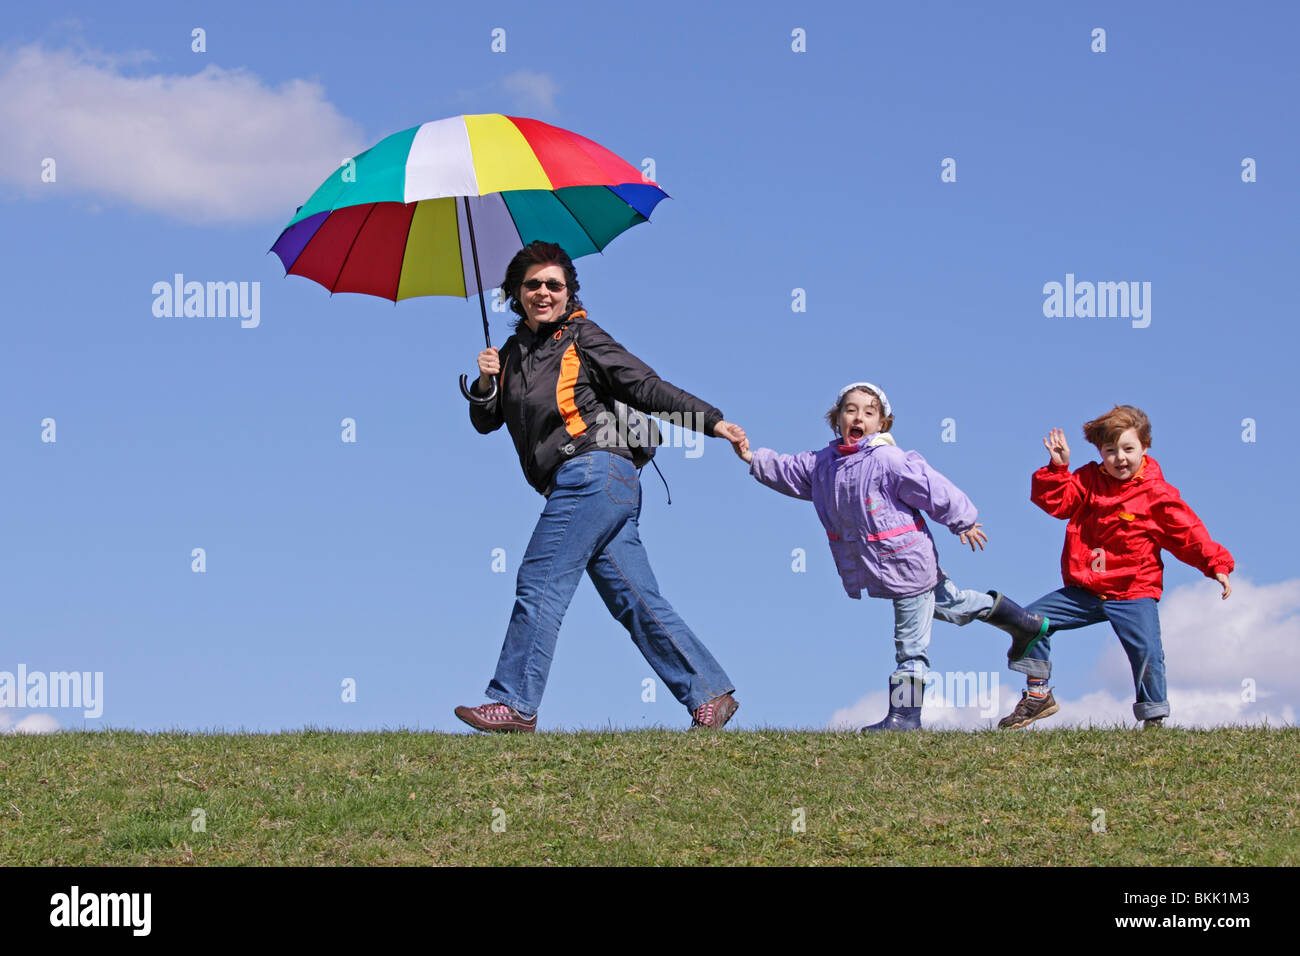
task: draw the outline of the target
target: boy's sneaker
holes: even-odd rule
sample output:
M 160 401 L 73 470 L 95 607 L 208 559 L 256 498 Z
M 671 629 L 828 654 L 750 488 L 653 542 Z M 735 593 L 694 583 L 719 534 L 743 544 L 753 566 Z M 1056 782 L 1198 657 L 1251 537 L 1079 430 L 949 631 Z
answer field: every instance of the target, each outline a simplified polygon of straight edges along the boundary
M 454 713 L 457 717 L 475 729 L 486 732 L 510 732 L 535 733 L 537 716 L 525 717 L 513 708 L 501 703 L 491 702 L 477 707 L 456 706 Z
M 1012 713 L 998 722 L 998 729 L 1016 729 L 1024 727 L 1035 721 L 1049 716 L 1058 712 L 1059 708 L 1050 690 L 1043 699 L 1037 699 L 1030 697 L 1027 691 L 1022 691 L 1022 696 Z
M 692 722 L 691 729 L 699 728 L 722 729 L 739 707 L 731 693 L 726 693 L 699 706 L 692 714 Z

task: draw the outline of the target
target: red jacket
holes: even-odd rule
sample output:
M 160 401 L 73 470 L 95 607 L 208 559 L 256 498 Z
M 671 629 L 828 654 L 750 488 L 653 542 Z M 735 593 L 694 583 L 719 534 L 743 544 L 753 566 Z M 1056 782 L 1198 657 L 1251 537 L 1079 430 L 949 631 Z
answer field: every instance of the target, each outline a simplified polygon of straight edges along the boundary
M 1157 462 L 1148 455 L 1137 475 L 1124 481 L 1113 478 L 1096 462 L 1090 462 L 1071 474 L 1067 466 L 1048 464 L 1033 474 L 1031 500 L 1053 517 L 1069 519 L 1061 562 L 1063 581 L 1110 599 L 1161 598 L 1163 579 L 1162 548 L 1170 552 L 1181 561 L 1201 570 L 1207 577 L 1234 571 L 1234 559 L 1226 549 L 1212 540 L 1200 519 L 1181 499 L 1177 489 L 1165 482 Z

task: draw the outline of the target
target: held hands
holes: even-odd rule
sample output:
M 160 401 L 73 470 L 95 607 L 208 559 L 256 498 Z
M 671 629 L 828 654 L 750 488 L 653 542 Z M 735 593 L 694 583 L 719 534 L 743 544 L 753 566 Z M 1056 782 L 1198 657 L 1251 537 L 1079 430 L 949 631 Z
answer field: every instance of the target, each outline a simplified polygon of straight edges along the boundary
M 478 353 L 477 362 L 480 373 L 478 383 L 480 391 L 487 391 L 491 377 L 500 373 L 499 351 L 495 348 L 488 348 Z
M 1220 572 L 1215 575 L 1215 578 L 1222 586 L 1223 591 L 1221 599 L 1226 600 L 1232 592 L 1228 574 Z
M 984 544 L 988 539 L 987 535 L 981 530 L 982 523 L 977 522 L 972 528 L 965 532 L 959 533 L 959 539 L 964 544 L 969 544 L 973 553 L 978 545 L 980 551 L 984 550 Z
M 1056 428 L 1051 430 L 1048 437 L 1044 438 L 1043 442 L 1050 454 L 1052 463 L 1069 467 L 1070 451 L 1063 430 Z
M 723 421 L 714 426 L 714 434 L 731 442 L 736 453 L 747 464 L 752 458 L 747 437 L 743 429 L 739 425 Z

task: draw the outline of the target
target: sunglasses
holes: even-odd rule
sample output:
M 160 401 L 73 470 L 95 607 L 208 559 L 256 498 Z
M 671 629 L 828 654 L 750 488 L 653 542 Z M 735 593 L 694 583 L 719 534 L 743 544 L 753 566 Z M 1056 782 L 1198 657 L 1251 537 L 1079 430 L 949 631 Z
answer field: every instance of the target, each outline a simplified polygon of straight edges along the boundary
M 535 278 L 526 280 L 522 284 L 524 289 L 528 291 L 536 291 L 544 284 L 548 290 L 554 293 L 558 293 L 566 288 L 565 282 L 553 279 L 541 280 Z

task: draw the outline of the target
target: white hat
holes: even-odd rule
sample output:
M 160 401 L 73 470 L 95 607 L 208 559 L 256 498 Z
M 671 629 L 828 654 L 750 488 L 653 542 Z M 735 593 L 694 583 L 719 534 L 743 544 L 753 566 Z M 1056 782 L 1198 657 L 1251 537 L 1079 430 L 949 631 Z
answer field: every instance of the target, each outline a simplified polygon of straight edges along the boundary
M 846 386 L 840 390 L 836 400 L 837 407 L 843 397 L 851 391 L 857 389 L 865 390 L 875 395 L 880 400 L 884 418 L 892 414 L 890 404 L 883 390 L 874 384 L 866 382 L 857 382 Z

